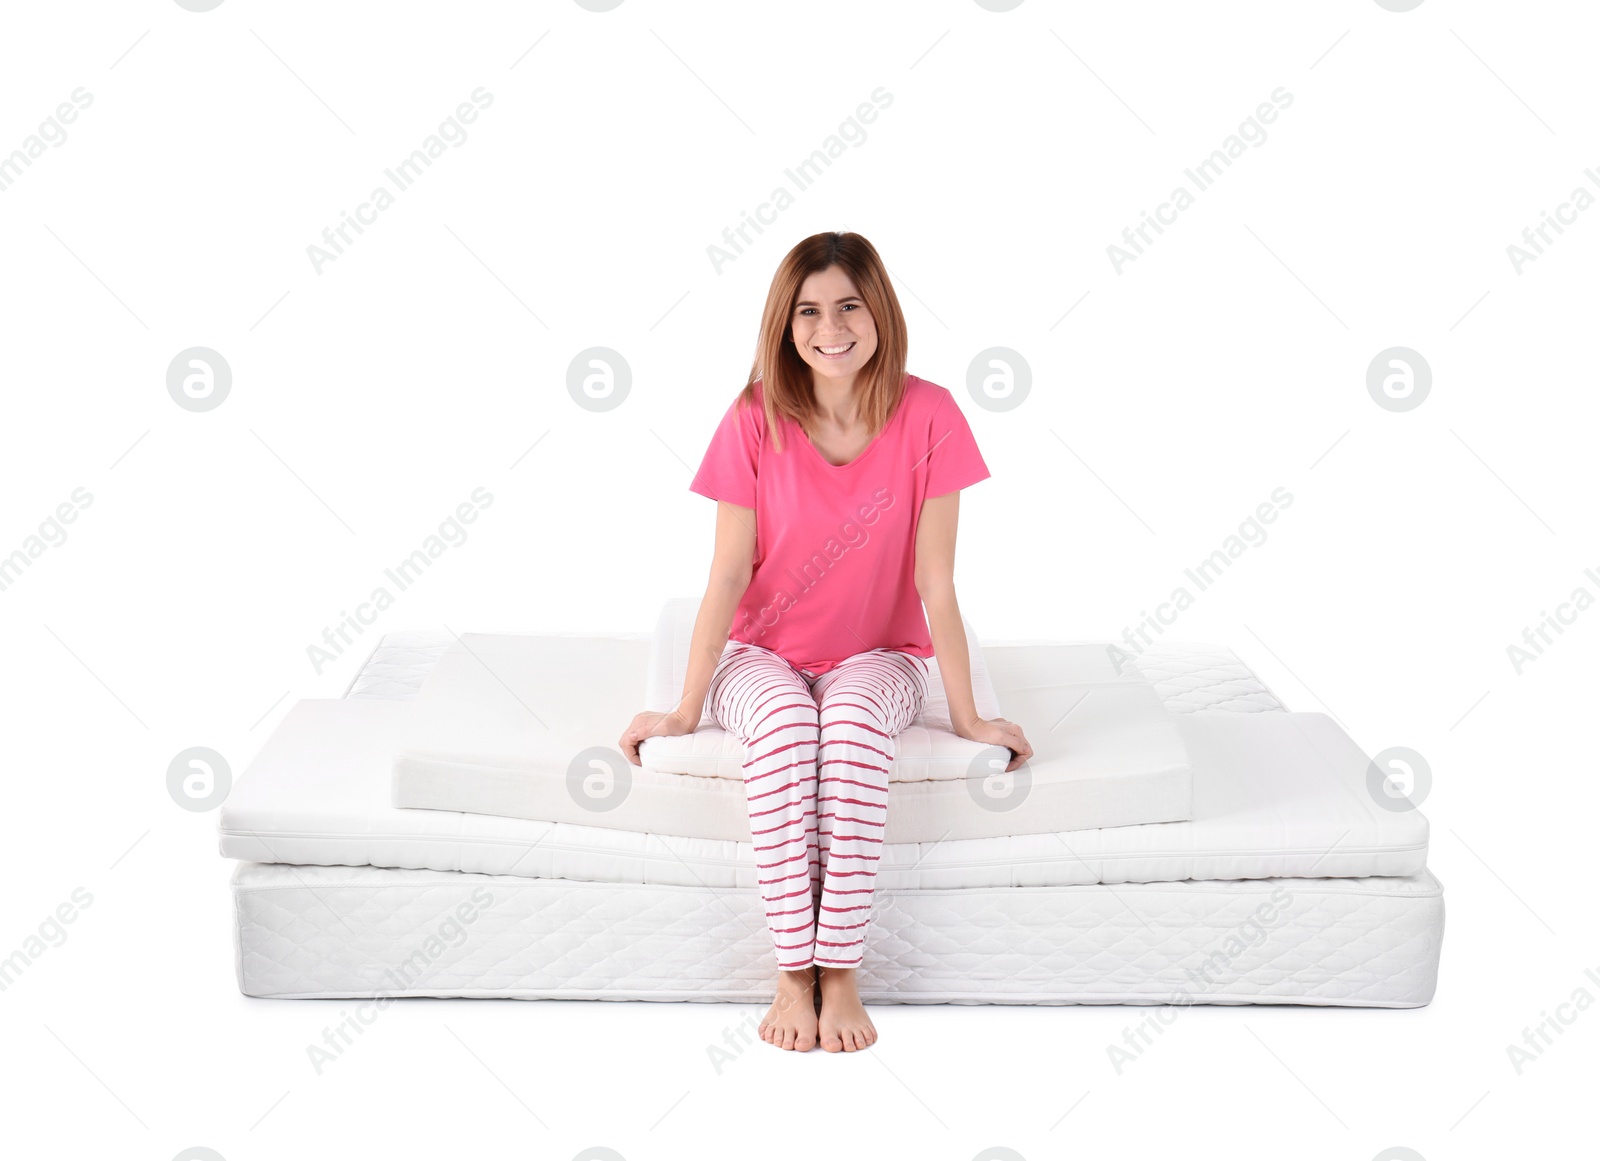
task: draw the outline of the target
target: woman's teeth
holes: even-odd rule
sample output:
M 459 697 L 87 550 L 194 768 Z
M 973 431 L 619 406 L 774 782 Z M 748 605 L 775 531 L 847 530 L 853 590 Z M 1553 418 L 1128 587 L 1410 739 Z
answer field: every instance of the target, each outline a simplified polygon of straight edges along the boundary
M 837 357 L 849 351 L 856 344 L 853 342 L 848 344 L 836 346 L 820 346 L 815 348 L 820 353 L 828 357 Z

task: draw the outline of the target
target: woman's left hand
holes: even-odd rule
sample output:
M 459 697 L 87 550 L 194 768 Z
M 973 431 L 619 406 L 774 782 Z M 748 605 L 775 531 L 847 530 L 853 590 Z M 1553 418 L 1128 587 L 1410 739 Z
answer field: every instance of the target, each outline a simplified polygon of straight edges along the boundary
M 965 730 L 957 730 L 959 736 L 987 744 L 1008 747 L 1013 756 L 1005 771 L 1014 771 L 1033 755 L 1033 749 L 1026 739 L 1021 728 L 1015 723 L 1003 718 L 987 719 L 980 718 Z

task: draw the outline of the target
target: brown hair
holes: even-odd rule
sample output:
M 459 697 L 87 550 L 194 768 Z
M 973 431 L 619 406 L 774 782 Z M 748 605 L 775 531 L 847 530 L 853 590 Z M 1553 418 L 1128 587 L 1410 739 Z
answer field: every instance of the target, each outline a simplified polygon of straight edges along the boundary
M 739 398 L 742 404 L 754 404 L 756 382 L 762 382 L 766 425 L 772 433 L 775 449 L 782 452 L 778 416 L 790 417 L 808 434 L 817 411 L 812 369 L 798 354 L 792 340 L 792 318 L 803 282 L 810 275 L 837 265 L 850 277 L 872 317 L 877 334 L 877 348 L 860 373 L 860 408 L 872 438 L 882 430 L 905 392 L 908 337 L 904 316 L 883 262 L 871 242 L 858 233 L 823 232 L 803 239 L 783 258 L 770 286 L 749 379 Z

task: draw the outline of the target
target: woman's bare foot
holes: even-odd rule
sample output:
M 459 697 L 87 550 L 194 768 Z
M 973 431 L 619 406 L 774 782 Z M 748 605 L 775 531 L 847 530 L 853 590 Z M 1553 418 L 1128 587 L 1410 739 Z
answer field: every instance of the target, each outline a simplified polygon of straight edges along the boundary
M 877 1032 L 860 999 L 857 987 L 857 969 L 818 967 L 822 1004 L 818 1027 L 821 1046 L 829 1052 L 862 1050 L 870 1046 L 877 1040 Z
M 797 971 L 781 970 L 775 999 L 759 1026 L 759 1034 L 764 1041 L 787 1050 L 808 1051 L 817 1043 L 818 1025 L 814 997 L 815 991 L 814 968 L 808 967 Z

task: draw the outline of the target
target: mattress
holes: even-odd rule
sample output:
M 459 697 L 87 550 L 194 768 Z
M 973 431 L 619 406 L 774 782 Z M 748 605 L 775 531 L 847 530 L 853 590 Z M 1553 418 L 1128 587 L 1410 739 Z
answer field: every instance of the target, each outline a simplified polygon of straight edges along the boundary
M 928 890 L 880 888 L 859 983 L 867 1003 L 1146 1004 L 1292 1004 L 1402 1008 L 1426 1005 L 1434 994 L 1443 924 L 1441 886 L 1426 871 L 1403 878 L 1304 879 Z M 754 891 L 701 886 L 620 884 L 368 867 L 305 867 L 241 863 L 233 875 L 238 983 L 246 995 L 283 998 L 438 996 L 767 1003 L 774 969 L 761 903 Z
M 1200 642 L 1157 642 L 1121 664 L 1124 671 L 1139 674 L 1152 686 L 1168 711 L 1182 714 L 1216 711 L 1241 712 L 1274 712 L 1287 707 L 1245 663 L 1223 644 Z M 445 630 L 410 630 L 384 634 L 345 690 L 345 698 L 401 700 L 414 696 L 455 637 Z M 1005 659 L 1016 657 L 1018 650 L 1043 645 L 1085 645 L 1080 641 L 1001 639 L 983 645 L 985 659 L 992 655 Z M 634 632 L 611 634 L 612 639 L 650 642 L 651 634 Z M 681 674 L 661 675 L 652 671 L 650 682 L 677 680 L 681 688 Z M 644 646 L 653 664 L 657 663 L 649 644 Z M 1006 667 L 1013 672 L 1018 668 L 1013 660 Z
M 646 672 L 636 643 L 602 637 L 465 634 L 443 654 L 416 696 L 394 741 L 393 801 L 400 807 L 468 812 L 729 841 L 749 840 L 749 823 L 738 740 L 714 725 L 673 741 L 678 749 L 641 747 L 642 767 L 629 765 L 613 745 L 640 707 L 641 693 L 624 675 Z M 1036 752 L 1023 769 L 1004 775 L 1005 749 L 958 738 L 943 723 L 925 717 L 897 738 L 898 755 L 890 766 L 886 842 L 903 844 L 1187 820 L 1192 812 L 1190 763 L 1174 722 L 1149 684 L 1133 674 L 1116 674 L 1103 646 L 1039 646 L 1024 653 L 1028 676 L 1005 702 L 1005 715 L 1023 725 Z M 978 769 L 998 772 L 986 779 L 968 777 Z
M 1421 813 L 1384 810 L 1367 795 L 1365 757 L 1324 714 L 1289 713 L 1224 649 L 1167 650 L 1161 695 L 1191 756 L 1195 817 L 1192 821 L 1014 836 L 885 845 L 878 880 L 885 890 L 935 890 L 1289 877 L 1416 876 L 1424 871 L 1429 826 Z M 450 638 L 411 634 L 385 638 L 369 663 L 344 699 L 302 701 L 294 706 L 238 781 L 219 813 L 221 853 L 248 862 L 359 866 L 754 891 L 756 863 L 749 843 L 467 813 L 395 808 L 390 799 L 389 743 L 403 725 L 416 692 Z M 985 646 L 1001 703 L 1025 696 L 1041 679 L 1039 645 Z M 738 783 L 707 778 L 732 796 L 743 792 Z M 1220 699 L 1206 674 L 1216 674 L 1229 693 Z M 1247 702 L 1250 713 L 1220 703 Z
M 1362 781 L 1342 764 L 1234 760 L 1219 774 L 1208 744 L 1234 748 L 1227 724 L 1257 718 L 1261 745 L 1291 746 L 1331 727 L 1320 715 L 1292 714 L 1225 648 L 1171 646 L 1140 657 L 1142 675 L 1179 720 L 1196 763 L 1196 821 L 1096 831 L 886 847 L 860 985 L 866 1003 L 1045 1004 L 1285 1004 L 1405 1008 L 1428 1004 L 1435 989 L 1444 918 L 1441 886 L 1423 866 L 1427 825 L 1416 812 L 1375 818 Z M 238 986 L 247 996 L 384 1000 L 401 996 L 768 1002 L 774 968 L 748 844 L 687 839 L 562 824 L 393 808 L 381 746 L 452 639 L 439 633 L 386 636 L 341 701 L 299 703 L 222 807 L 222 852 L 243 859 L 232 876 Z M 1037 644 L 987 648 L 991 663 L 1025 687 Z

